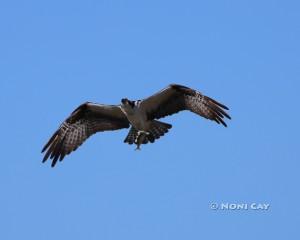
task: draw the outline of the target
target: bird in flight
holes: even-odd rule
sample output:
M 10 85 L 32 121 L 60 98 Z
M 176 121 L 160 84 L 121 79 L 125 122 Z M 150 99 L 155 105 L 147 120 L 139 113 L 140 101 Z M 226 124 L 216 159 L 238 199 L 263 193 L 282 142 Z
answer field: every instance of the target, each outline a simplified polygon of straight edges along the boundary
M 184 110 L 188 110 L 207 119 L 214 121 L 227 127 L 223 117 L 231 119 L 225 110 L 229 110 L 226 106 L 209 97 L 204 95 L 198 91 L 181 85 L 172 84 L 157 93 L 145 99 L 141 100 L 132 101 L 126 98 L 122 99 L 120 105 L 106 105 L 88 102 L 84 103 L 74 110 L 68 118 L 64 121 L 42 149 L 42 153 L 46 152 L 42 162 L 45 162 L 48 158 L 52 159 L 52 167 L 56 166 L 57 160 L 62 161 L 64 157 L 74 151 L 90 136 L 98 132 L 116 130 L 131 127 L 127 136 L 123 142 L 137 145 L 136 150 L 140 149 L 141 144 L 153 143 L 171 129 L 172 125 L 156 120 L 176 113 Z

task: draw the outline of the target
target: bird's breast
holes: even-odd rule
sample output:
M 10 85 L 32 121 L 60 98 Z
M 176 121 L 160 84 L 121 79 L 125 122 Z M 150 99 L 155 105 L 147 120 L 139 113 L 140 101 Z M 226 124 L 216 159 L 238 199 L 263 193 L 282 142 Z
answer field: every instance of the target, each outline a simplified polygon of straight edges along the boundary
M 149 127 L 149 123 L 146 118 L 146 115 L 138 109 L 136 109 L 130 114 L 126 114 L 127 118 L 133 127 L 137 129 L 138 130 L 142 130 L 147 131 Z

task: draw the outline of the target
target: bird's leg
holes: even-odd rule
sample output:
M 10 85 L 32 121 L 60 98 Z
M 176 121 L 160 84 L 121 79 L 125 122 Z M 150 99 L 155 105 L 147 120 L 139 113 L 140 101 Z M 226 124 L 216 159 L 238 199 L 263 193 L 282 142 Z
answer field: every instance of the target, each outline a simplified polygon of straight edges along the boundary
M 140 145 L 141 144 L 137 144 L 137 148 L 136 146 L 135 151 L 140 150 L 141 150 Z
M 141 150 L 140 146 L 143 142 L 146 136 L 150 134 L 149 132 L 143 131 L 138 131 L 137 136 L 135 140 L 135 143 L 137 146 L 135 150 Z
M 142 142 L 141 140 L 142 136 L 139 132 L 138 135 L 135 141 L 136 146 L 137 146 L 135 150 L 141 150 L 140 146 Z

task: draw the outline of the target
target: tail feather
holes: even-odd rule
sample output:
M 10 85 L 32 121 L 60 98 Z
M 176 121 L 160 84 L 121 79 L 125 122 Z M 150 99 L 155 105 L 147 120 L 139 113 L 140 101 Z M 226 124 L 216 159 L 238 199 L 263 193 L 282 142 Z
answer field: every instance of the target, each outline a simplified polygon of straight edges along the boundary
M 138 132 L 134 127 L 131 127 L 131 128 L 125 140 L 124 141 L 124 142 L 130 144 L 131 146 L 134 142 L 136 138 L 136 136 Z
M 158 139 L 166 133 L 172 128 L 172 125 L 167 123 L 165 123 L 158 121 L 154 120 L 150 129 L 149 131 L 148 129 L 148 134 L 141 133 L 133 127 L 132 126 L 127 136 L 124 141 L 126 143 L 131 144 L 135 143 L 136 145 L 142 138 L 142 143 L 140 144 L 154 143 L 156 139 Z
M 165 123 L 157 121 L 153 121 L 152 126 L 149 132 L 150 132 L 150 135 L 154 135 L 152 136 L 156 139 L 158 139 L 166 133 L 172 128 L 172 125 Z

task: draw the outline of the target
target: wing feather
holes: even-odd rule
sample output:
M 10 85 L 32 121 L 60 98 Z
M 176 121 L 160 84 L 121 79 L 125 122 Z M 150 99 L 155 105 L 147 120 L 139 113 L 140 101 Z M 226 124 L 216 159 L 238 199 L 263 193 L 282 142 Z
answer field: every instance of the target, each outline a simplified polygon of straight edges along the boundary
M 129 127 L 129 123 L 126 117 L 123 113 L 118 106 L 110 105 L 105 105 L 90 103 L 84 103 L 74 110 L 70 116 L 63 122 L 59 128 L 53 135 L 45 145 L 41 152 L 46 152 L 42 162 L 44 162 L 49 158 L 53 160 L 51 166 L 54 167 L 58 160 L 62 161 L 64 157 L 77 149 L 88 138 L 92 135 L 98 132 L 113 130 L 116 130 Z
M 225 112 L 225 110 L 230 110 L 226 106 L 211 98 L 206 96 L 199 92 L 193 89 L 180 85 L 172 84 L 167 87 L 159 92 L 150 97 L 141 101 L 141 106 L 147 114 L 148 119 L 150 120 L 162 118 L 182 111 L 187 110 L 191 111 L 207 119 L 213 120 L 219 124 L 220 123 L 226 127 L 227 125 L 224 120 L 224 118 L 232 119 L 231 118 L 228 113 Z

